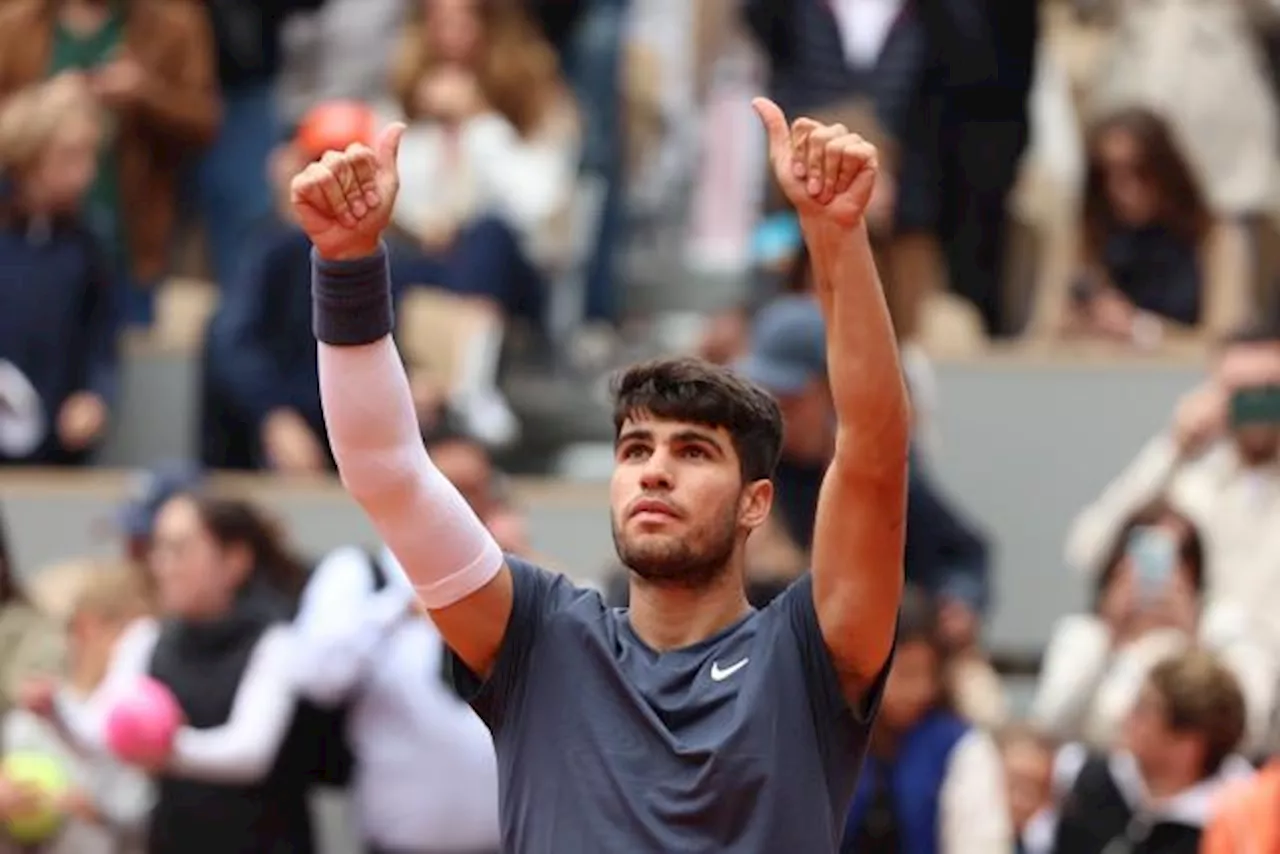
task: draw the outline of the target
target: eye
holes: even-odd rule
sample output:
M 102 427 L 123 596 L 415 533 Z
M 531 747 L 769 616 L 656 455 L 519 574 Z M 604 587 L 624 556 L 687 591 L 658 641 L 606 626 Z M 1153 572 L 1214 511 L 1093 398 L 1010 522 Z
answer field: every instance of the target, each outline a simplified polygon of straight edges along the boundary
M 624 446 L 621 450 L 619 456 L 624 460 L 639 460 L 648 455 L 648 450 L 646 446 L 638 443 L 634 443 Z
M 709 459 L 709 454 L 705 449 L 700 446 L 695 445 L 691 445 L 684 448 L 681 455 L 686 458 L 695 459 Z

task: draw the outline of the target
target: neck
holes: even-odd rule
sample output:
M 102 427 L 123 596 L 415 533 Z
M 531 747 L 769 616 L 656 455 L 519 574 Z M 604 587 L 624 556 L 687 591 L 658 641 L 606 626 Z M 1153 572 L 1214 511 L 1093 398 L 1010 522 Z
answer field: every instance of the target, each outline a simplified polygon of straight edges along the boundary
M 1174 767 L 1149 769 L 1144 773 L 1144 782 L 1150 799 L 1154 801 L 1163 801 L 1178 795 L 1200 782 L 1201 775 L 1197 773 L 1189 773 L 1183 769 Z
M 706 587 L 693 588 L 653 582 L 631 573 L 629 617 L 633 631 L 651 648 L 658 651 L 666 651 L 692 645 L 712 636 L 736 622 L 750 610 L 742 580 L 742 574 L 729 567 Z

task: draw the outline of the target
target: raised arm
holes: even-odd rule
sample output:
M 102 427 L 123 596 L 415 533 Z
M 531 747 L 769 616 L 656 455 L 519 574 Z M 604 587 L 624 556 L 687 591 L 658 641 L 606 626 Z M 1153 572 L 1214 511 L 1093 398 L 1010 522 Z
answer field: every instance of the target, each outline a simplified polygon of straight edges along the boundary
M 875 187 L 876 149 L 841 125 L 822 125 L 804 118 L 789 125 L 774 103 L 758 98 L 755 104 L 769 134 L 770 155 L 781 187 L 797 210 L 813 264 L 817 293 L 826 322 L 829 381 L 837 418 L 836 448 L 819 496 L 812 559 L 813 587 L 819 626 L 848 696 L 854 700 L 879 675 L 891 650 L 902 587 L 910 415 L 897 347 L 862 215 Z
M 343 484 L 367 514 L 397 558 L 449 646 L 475 674 L 487 675 L 498 655 L 512 609 L 513 583 L 500 549 L 463 498 L 434 465 L 422 443 L 408 380 L 391 336 L 394 327 L 390 284 L 381 236 L 388 223 L 399 185 L 396 158 L 403 125 L 393 124 L 384 131 L 374 150 L 355 144 L 343 152 L 329 152 L 293 180 L 292 205 L 300 223 L 315 245 L 313 268 L 314 327 L 317 339 L 321 395 L 329 439 Z

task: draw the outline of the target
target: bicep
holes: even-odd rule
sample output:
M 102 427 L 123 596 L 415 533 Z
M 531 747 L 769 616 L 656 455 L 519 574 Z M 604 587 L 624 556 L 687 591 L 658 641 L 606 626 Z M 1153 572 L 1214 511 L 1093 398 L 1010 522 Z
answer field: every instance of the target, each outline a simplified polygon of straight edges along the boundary
M 905 539 L 906 469 L 865 476 L 842 470 L 838 461 L 831 466 L 824 480 L 818 505 L 813 548 L 813 586 L 814 604 L 823 636 L 850 696 L 859 696 L 883 668 L 892 648 L 903 584 L 903 558 Z
M 473 673 L 482 678 L 489 678 L 510 624 L 514 602 L 514 586 L 510 568 L 505 563 L 499 573 L 480 589 L 454 604 L 430 611 L 431 619 L 454 654 Z
M 497 728 L 520 693 L 528 660 L 546 621 L 556 612 L 584 593 L 572 585 L 566 578 L 513 558 L 496 578 L 473 596 L 474 602 L 462 601 L 447 609 L 432 610 L 431 616 L 449 647 L 453 662 L 449 668 L 456 688 L 491 728 Z M 485 623 L 483 637 L 477 634 L 476 627 L 466 625 L 470 619 Z

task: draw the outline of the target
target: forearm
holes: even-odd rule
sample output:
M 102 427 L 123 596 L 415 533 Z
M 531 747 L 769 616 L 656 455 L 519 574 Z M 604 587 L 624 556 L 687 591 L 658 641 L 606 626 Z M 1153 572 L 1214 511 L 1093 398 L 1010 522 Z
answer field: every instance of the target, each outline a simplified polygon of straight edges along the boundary
M 427 606 L 437 608 L 453 604 L 488 583 L 500 570 L 504 561 L 498 546 L 468 504 L 430 460 L 422 443 L 408 379 L 390 333 L 393 327 L 389 279 L 382 251 L 374 257 L 347 262 L 316 261 L 314 291 L 321 397 L 331 447 L 344 485 L 370 517 Z
M 873 473 L 869 469 L 885 470 L 900 478 L 907 465 L 910 427 L 909 404 L 899 361 L 897 344 L 865 224 L 851 230 L 826 222 L 802 220 L 802 230 L 811 255 L 816 291 L 826 322 L 827 360 L 830 386 L 837 419 L 837 463 L 853 458 L 862 472 Z

